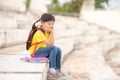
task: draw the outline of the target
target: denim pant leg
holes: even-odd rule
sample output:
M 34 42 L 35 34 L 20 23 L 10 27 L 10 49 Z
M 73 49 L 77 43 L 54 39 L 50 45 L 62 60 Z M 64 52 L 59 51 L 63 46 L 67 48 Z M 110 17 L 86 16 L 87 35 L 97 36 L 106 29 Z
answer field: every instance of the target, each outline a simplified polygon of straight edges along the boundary
M 49 67 L 52 68 L 56 68 L 56 60 L 57 52 L 57 48 L 54 46 L 49 46 L 47 47 L 38 49 L 36 52 L 35 57 L 47 57 L 48 55 L 50 62 L 49 63 Z
M 45 57 L 49 56 L 50 52 L 50 50 L 53 48 L 49 47 L 44 47 L 46 48 L 41 48 L 36 51 L 35 56 L 36 57 Z
M 60 48 L 59 47 L 55 47 L 57 48 L 57 52 L 56 61 L 56 69 L 61 69 L 61 58 L 62 52 Z

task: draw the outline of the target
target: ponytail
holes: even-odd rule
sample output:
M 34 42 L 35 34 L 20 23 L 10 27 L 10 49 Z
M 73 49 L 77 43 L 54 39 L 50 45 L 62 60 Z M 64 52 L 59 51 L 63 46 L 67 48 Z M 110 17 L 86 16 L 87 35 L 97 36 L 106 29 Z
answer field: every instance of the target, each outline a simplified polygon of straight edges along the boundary
M 42 20 L 40 19 L 38 20 L 37 21 L 33 23 L 32 28 L 32 30 L 35 30 L 37 28 L 36 23 L 37 23 Z

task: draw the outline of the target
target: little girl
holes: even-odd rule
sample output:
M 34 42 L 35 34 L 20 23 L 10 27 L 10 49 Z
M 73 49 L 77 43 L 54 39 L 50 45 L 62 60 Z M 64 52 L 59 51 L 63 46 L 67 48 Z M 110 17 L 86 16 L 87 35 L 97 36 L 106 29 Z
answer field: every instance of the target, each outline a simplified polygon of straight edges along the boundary
M 54 16 L 48 13 L 44 13 L 39 20 L 38 20 L 33 24 L 32 29 L 34 29 L 38 28 L 34 34 L 32 38 L 32 44 L 37 43 L 35 42 L 39 42 L 39 43 L 36 48 L 34 55 L 33 54 L 35 47 L 36 46 L 31 46 L 29 49 L 30 54 L 31 52 L 32 57 L 45 57 L 49 58 L 49 70 L 48 72 L 53 75 L 55 75 L 59 72 L 61 71 L 61 53 L 62 53 L 60 48 L 56 47 L 54 44 L 54 31 L 53 33 L 54 26 L 53 28 L 55 20 Z M 40 27 L 40 31 L 39 29 Z

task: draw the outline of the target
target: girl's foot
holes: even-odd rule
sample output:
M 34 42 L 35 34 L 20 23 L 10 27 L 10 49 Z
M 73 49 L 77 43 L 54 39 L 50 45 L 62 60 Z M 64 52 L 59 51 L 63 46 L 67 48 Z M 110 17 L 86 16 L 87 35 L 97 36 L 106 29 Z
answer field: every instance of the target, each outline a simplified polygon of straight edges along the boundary
M 59 73 L 61 73 L 61 69 L 57 69 L 55 70 Z
M 54 68 L 50 68 L 48 72 L 49 76 L 54 77 L 58 77 L 57 72 Z
M 58 77 L 59 76 L 60 77 L 64 77 L 65 76 L 63 72 L 62 73 L 61 69 L 56 69 Z

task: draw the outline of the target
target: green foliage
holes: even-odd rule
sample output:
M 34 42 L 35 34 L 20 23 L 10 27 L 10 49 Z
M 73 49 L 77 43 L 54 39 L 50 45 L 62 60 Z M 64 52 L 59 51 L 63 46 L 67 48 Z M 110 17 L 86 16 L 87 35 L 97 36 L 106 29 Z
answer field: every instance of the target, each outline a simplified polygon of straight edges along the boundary
M 52 0 L 52 3 L 49 7 L 49 12 L 64 12 L 71 13 L 76 12 L 74 13 L 79 13 L 83 2 L 85 0 L 76 0 L 75 4 L 74 2 L 73 4 L 71 0 L 71 2 L 67 2 L 62 5 L 59 4 L 58 0 Z M 101 4 L 104 3 L 108 4 L 109 0 L 95 0 L 95 8 L 99 8 L 104 9 L 104 6 Z M 74 6 L 76 7 L 73 7 Z
M 26 10 L 28 10 L 30 5 L 31 0 L 26 0 Z
M 73 12 L 72 8 L 70 7 L 72 7 L 72 3 L 70 2 L 66 2 L 68 3 L 64 3 L 63 6 L 61 6 L 63 12 Z
M 64 5 L 57 4 L 53 4 L 49 6 L 49 11 L 52 12 L 72 12 L 72 3 L 71 2 L 67 2 L 67 3 L 62 4 Z
M 83 0 L 76 0 L 76 5 L 75 4 L 76 8 L 75 9 L 73 7 L 74 4 L 72 2 L 66 2 L 66 3 L 64 3 L 62 6 L 58 2 L 57 0 L 54 0 L 52 1 L 51 7 L 49 6 L 49 10 L 50 12 L 68 12 L 68 13 L 73 13 L 73 12 L 79 13 Z M 75 10 L 75 11 L 74 11 Z
M 58 2 L 58 0 L 52 0 L 52 4 L 57 4 Z
M 95 0 L 95 8 L 98 9 L 99 8 L 100 9 L 104 9 L 104 5 L 103 7 L 102 3 L 107 3 L 105 4 L 110 5 L 108 4 L 109 0 Z
M 79 13 L 83 2 L 83 0 L 77 0 L 77 1 L 76 4 L 77 2 L 76 8 L 77 6 L 76 11 L 78 13 Z

